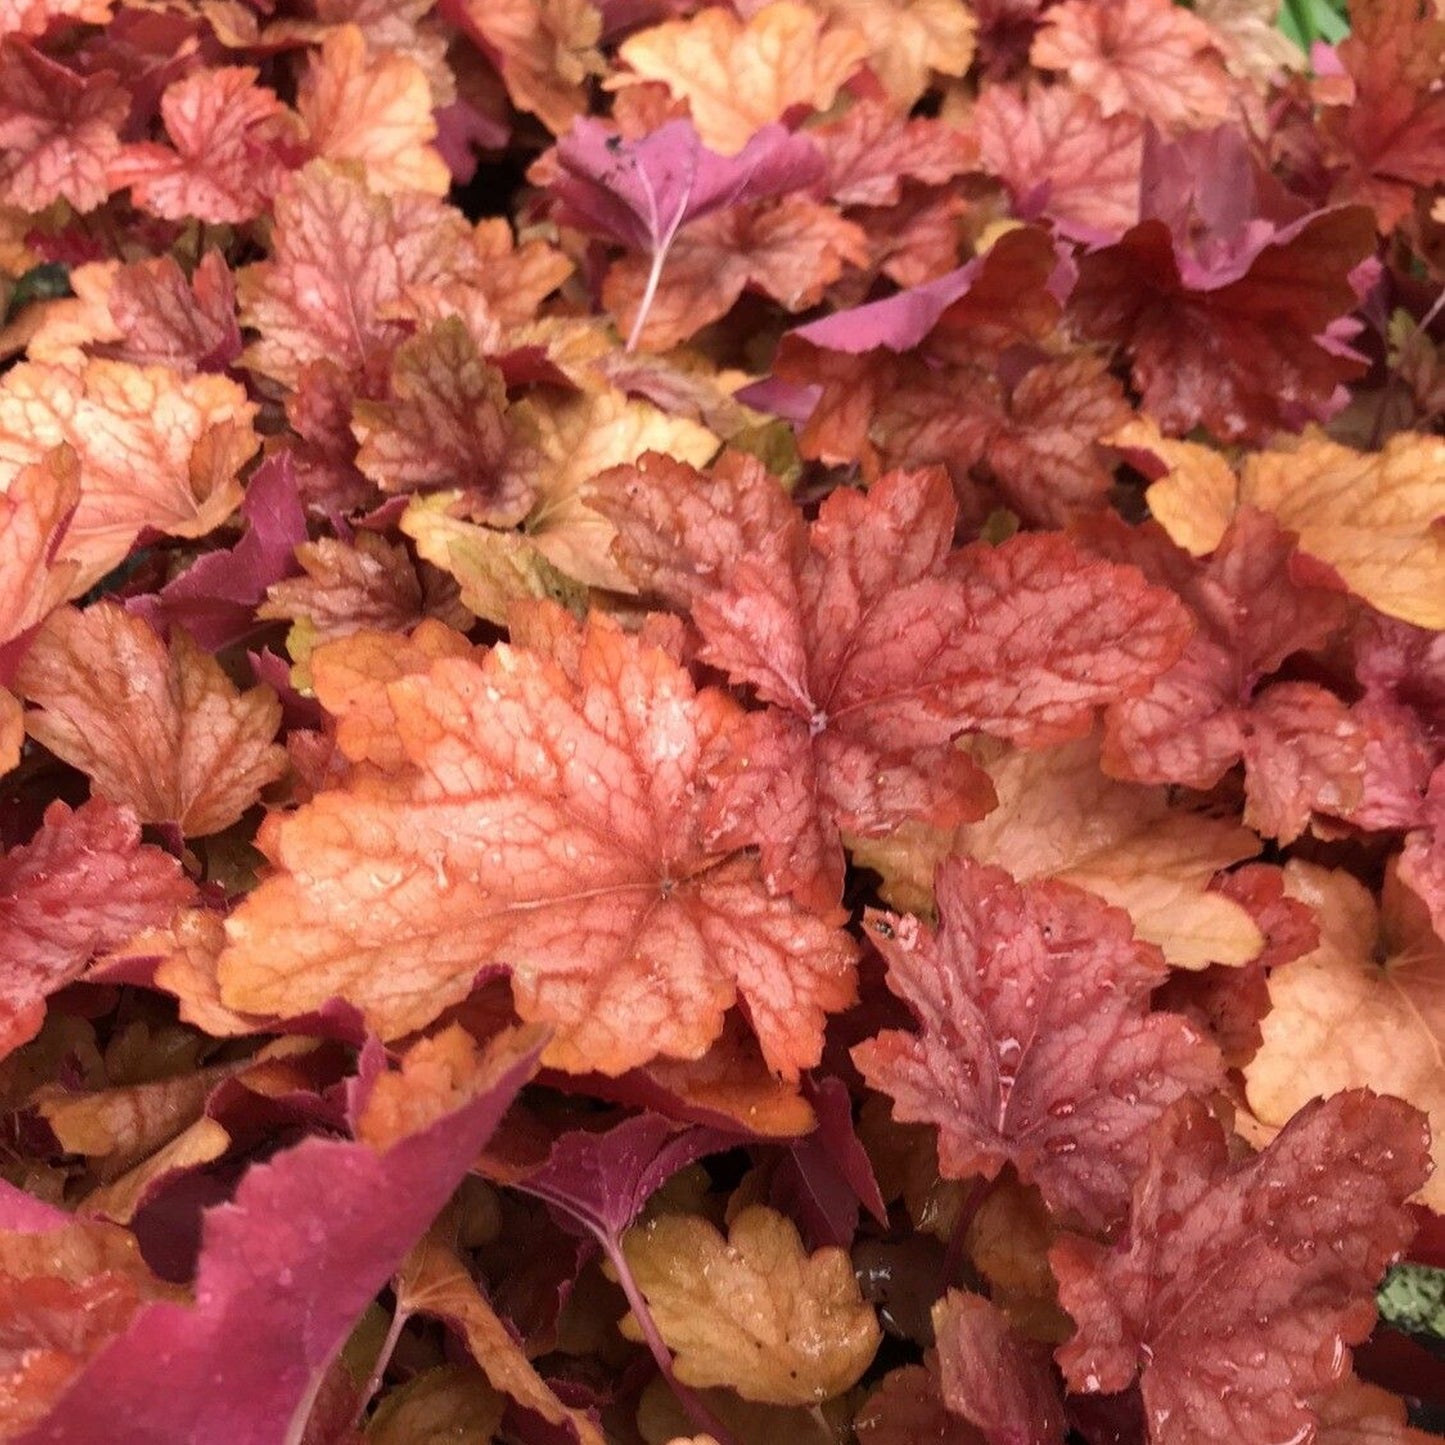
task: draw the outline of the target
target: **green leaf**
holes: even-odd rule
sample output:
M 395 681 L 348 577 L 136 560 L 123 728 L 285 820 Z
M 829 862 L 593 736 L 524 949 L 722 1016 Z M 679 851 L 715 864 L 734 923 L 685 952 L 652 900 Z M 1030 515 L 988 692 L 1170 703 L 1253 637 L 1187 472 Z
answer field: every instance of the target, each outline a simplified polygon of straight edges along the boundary
M 1377 1292 L 1377 1304 L 1383 1322 L 1413 1334 L 1422 1334 L 1445 1340 L 1445 1269 L 1415 1264 L 1400 1264 L 1388 1271 Z

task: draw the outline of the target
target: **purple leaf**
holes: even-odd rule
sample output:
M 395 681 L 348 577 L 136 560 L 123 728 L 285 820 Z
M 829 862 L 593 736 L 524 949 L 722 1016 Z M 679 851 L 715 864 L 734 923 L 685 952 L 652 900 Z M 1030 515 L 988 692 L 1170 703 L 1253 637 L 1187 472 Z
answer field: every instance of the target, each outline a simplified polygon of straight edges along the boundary
M 775 124 L 762 127 L 736 156 L 726 157 L 705 148 L 691 119 L 672 120 L 641 140 L 624 140 L 601 121 L 581 118 L 557 145 L 556 158 L 562 172 L 550 185 L 561 202 L 561 221 L 653 255 L 665 252 L 680 229 L 689 222 L 730 205 L 790 193 L 813 184 L 825 174 L 825 159 L 812 142 Z
M 160 1301 L 140 1310 L 126 1331 L 91 1358 L 47 1418 L 18 1438 L 21 1445 L 265 1445 L 294 1445 L 301 1440 L 314 1395 L 360 1315 L 447 1201 L 534 1067 L 544 1041 L 533 1031 L 518 1030 L 491 1047 L 481 1068 L 475 1098 L 382 1154 L 359 1142 L 310 1138 L 246 1173 L 232 1201 L 207 1212 L 193 1308 Z
M 851 1099 L 846 1085 L 838 1078 L 827 1078 L 820 1084 L 808 1084 L 805 1091 L 819 1121 L 813 1132 L 791 1143 L 774 1176 L 771 1192 L 773 1205 L 799 1222 L 812 1248 L 827 1246 L 849 1247 L 856 1232 L 860 1203 L 881 1224 L 887 1225 L 887 1209 L 867 1155 L 853 1127 Z
M 297 570 L 293 549 L 307 539 L 306 519 L 299 498 L 291 454 L 285 452 L 263 463 L 251 478 L 241 510 L 249 528 L 233 548 L 207 553 L 158 592 L 128 599 L 126 607 L 165 634 L 178 624 L 205 649 L 215 652 L 258 630 L 254 611 L 270 585 Z
M 489 1157 L 478 1167 L 495 1180 L 545 1200 L 583 1225 L 605 1245 L 614 1245 L 658 1188 L 674 1175 L 706 1155 L 729 1149 L 743 1141 L 737 1134 L 701 1126 L 681 1127 L 657 1114 L 643 1112 L 600 1134 L 576 1130 L 561 1135 L 552 1145 L 543 1164 L 520 1167 Z

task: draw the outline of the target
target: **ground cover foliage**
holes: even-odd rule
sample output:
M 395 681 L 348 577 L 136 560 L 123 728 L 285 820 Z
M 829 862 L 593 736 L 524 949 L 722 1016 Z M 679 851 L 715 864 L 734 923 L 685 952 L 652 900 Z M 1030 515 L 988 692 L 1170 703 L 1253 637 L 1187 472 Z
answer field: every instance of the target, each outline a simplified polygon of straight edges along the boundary
M 1430 4 L 1131 0 L 0 0 L 0 1437 L 33 1445 L 423 1445 L 427 1442 L 1297 1445 L 1420 1441 L 1439 1366 L 1391 1322 L 1438 1335 L 1445 1143 L 1445 323 L 1445 21 Z

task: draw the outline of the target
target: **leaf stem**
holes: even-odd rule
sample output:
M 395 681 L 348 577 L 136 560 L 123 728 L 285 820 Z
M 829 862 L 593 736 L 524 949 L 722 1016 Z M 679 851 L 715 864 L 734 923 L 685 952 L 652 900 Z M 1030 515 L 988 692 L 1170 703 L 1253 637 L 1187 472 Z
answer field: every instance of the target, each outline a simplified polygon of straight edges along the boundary
M 956 1275 L 964 1254 L 967 1234 L 994 1182 L 979 1175 L 975 1180 L 967 1195 L 963 1198 L 946 1250 L 942 1273 L 945 1288 L 951 1287 L 956 1282 Z
M 699 1429 L 710 1436 L 720 1445 L 738 1445 L 730 1431 L 713 1413 L 697 1394 L 676 1377 L 671 1356 L 617 1239 L 609 1233 L 599 1233 L 599 1240 L 616 1273 L 633 1315 L 662 1376 L 688 1416 Z
M 398 1303 L 371 1371 L 363 1386 L 352 1422 L 352 1429 L 359 1429 L 368 1406 L 381 1385 L 391 1358 L 411 1312 Z

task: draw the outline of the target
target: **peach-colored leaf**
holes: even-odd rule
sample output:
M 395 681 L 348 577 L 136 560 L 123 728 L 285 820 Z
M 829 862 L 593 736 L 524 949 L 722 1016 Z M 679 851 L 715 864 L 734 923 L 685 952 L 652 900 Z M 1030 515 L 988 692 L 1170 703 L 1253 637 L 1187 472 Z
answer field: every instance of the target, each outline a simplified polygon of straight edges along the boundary
M 228 518 L 243 497 L 238 473 L 260 445 L 251 422 L 257 410 L 238 383 L 217 375 L 181 376 L 165 367 L 140 367 L 117 361 L 91 360 L 81 370 L 38 364 L 20 364 L 0 379 L 0 490 L 9 491 L 18 472 L 64 441 L 79 455 L 81 496 L 62 545 L 62 557 L 77 564 L 80 571 L 70 586 L 71 596 L 86 589 L 126 557 L 140 532 L 147 527 L 175 536 L 201 537 Z
M 1418 1196 L 1433 1209 L 1445 1207 L 1445 1075 L 1440 1062 L 1445 1043 L 1445 944 L 1434 934 L 1418 902 L 1391 880 L 1381 910 L 1365 887 L 1347 873 L 1293 860 L 1285 869 L 1287 894 L 1313 908 L 1321 929 L 1316 950 L 1273 971 L 1269 980 L 1270 1010 L 1262 1022 L 1263 1045 L 1244 1071 L 1249 1108 L 1270 1131 L 1280 1127 L 1311 1098 L 1363 1085 L 1404 1098 L 1429 1114 L 1437 1170 Z
M 992 780 L 999 806 L 980 822 L 962 824 L 951 832 L 908 824 L 882 840 L 858 839 L 849 842 L 856 860 L 884 875 L 884 897 L 895 907 L 915 910 L 929 905 L 936 864 L 953 851 L 1005 869 L 1021 881 L 1051 877 L 1083 887 L 1130 913 L 1138 936 L 1159 945 L 1174 967 L 1201 968 L 1212 962 L 1241 964 L 1258 955 L 1265 938 L 1242 905 L 1208 887 L 1217 873 L 1259 852 L 1258 839 L 1237 824 L 1170 806 L 1167 788 L 1117 782 L 1100 771 L 1098 742 L 1087 739 L 1035 754 L 977 742 L 969 750 Z
M 736 707 L 718 691 L 698 691 L 674 660 L 596 617 L 564 647 L 576 659 L 576 674 L 530 649 L 500 645 L 480 659 L 446 659 L 387 688 L 407 766 L 384 781 L 361 774 L 263 831 L 262 843 L 281 871 L 248 897 L 227 924 L 232 944 L 219 964 L 224 1002 L 243 1011 L 293 1013 L 340 994 L 363 1009 L 371 1025 L 389 1038 L 419 1027 L 468 993 L 479 970 L 509 967 L 518 1012 L 557 1031 L 545 1057 L 555 1067 L 617 1074 L 662 1055 L 698 1058 L 722 1030 L 725 1010 L 740 1001 L 772 1067 L 789 1077 L 818 1060 L 825 1016 L 852 999 L 853 944 L 833 923 L 765 890 L 755 857 L 711 850 L 705 832 L 710 760 L 738 725 Z
M 773 0 L 742 20 L 725 6 L 709 6 L 687 20 L 669 21 L 628 38 L 617 52 L 634 74 L 615 74 L 608 83 L 615 87 L 647 80 L 664 82 L 675 96 L 687 101 L 705 145 L 728 156 L 741 150 L 761 127 L 779 120 L 795 106 L 826 111 L 840 88 L 868 57 L 869 43 L 855 26 L 833 24 L 797 0 Z
M 18 676 L 20 690 L 38 709 L 27 714 L 27 731 L 52 751 L 89 775 L 97 793 L 134 810 L 143 822 L 176 824 L 187 837 L 205 836 L 231 825 L 286 768 L 286 754 L 273 740 L 282 716 L 275 695 L 264 685 L 241 693 L 216 661 L 177 629 L 168 648 L 149 625 L 112 602 L 100 602 L 83 612 L 68 607 L 52 616 L 28 653 Z
M 387 194 L 409 191 L 444 196 L 452 175 L 433 143 L 437 132 L 431 87 L 418 61 L 392 50 L 369 54 L 365 35 L 356 25 L 342 25 L 331 31 L 313 55 L 296 103 L 315 154 L 333 162 L 362 162 L 372 191 Z

